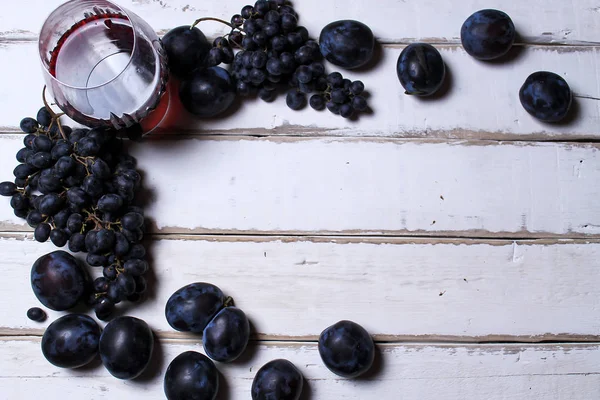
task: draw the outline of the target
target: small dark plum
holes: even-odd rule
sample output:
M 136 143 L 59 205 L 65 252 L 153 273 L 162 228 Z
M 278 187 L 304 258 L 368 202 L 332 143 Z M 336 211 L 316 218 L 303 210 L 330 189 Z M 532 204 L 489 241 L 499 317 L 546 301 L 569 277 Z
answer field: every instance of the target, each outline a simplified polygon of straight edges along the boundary
M 210 321 L 204 330 L 203 335 L 203 346 L 207 355 L 214 360 L 221 362 L 230 362 L 238 358 L 246 348 L 249 340 L 250 328 L 248 319 L 243 311 L 236 307 L 231 306 L 223 309 Z
M 122 316 L 114 319 L 107 324 L 100 337 L 99 346 L 99 351 L 102 362 L 106 369 L 114 376 L 119 379 L 129 380 L 138 377 L 146 368 L 150 362 L 153 350 L 154 342 L 153 333 L 147 324 L 142 320 L 137 318 L 126 316 Z
M 397 76 L 407 95 L 429 96 L 438 91 L 444 82 L 445 74 L 445 65 L 441 55 L 432 45 L 423 43 L 415 43 L 406 47 L 401 53 L 397 62 Z
M 318 348 L 321 358 L 327 368 L 334 373 L 340 376 L 348 378 L 355 378 L 364 373 L 372 366 L 374 360 L 375 350 L 374 342 L 368 332 L 361 326 L 351 321 L 342 320 L 324 330 L 319 337 Z
M 251 391 L 252 400 L 299 400 L 303 386 L 303 376 L 297 367 L 289 361 L 284 359 L 276 359 L 267 363 L 258 370 L 252 384 Z
M 371 60 L 374 51 L 375 41 L 373 33 L 368 26 L 358 21 L 352 20 L 340 20 L 331 23 L 325 26 L 320 33 L 319 42 L 321 53 L 331 63 L 347 69 L 352 69 L 360 67 L 366 64 Z
M 80 300 L 84 300 L 89 293 L 91 286 L 91 281 L 87 272 L 72 255 L 64 251 L 58 250 L 40 257 L 34 263 L 31 270 L 31 285 L 35 295 L 44 306 L 56 311 L 63 311 L 74 307 Z
M 85 365 L 92 361 L 96 356 L 98 352 L 101 331 L 99 326 L 91 317 L 81 314 L 69 314 L 59 318 L 50 324 L 44 333 L 41 344 L 42 351 L 45 358 L 54 365 L 63 368 L 77 368 Z
M 27 316 L 30 320 L 38 322 L 42 322 L 46 320 L 47 316 L 46 314 L 41 308 L 37 307 L 33 307 L 27 310 Z
M 200 353 L 192 351 L 188 351 L 179 355 L 171 361 L 165 374 L 164 381 L 164 391 L 168 400 L 214 400 L 217 395 L 219 387 L 219 376 L 218 371 L 214 363 L 207 357 Z
M 493 9 L 484 9 L 474 13 L 466 19 L 461 28 L 461 39 L 462 45 L 466 52 L 473 57 L 480 60 L 490 60 L 499 58 L 506 54 L 510 49 L 515 41 L 516 33 L 515 27 L 510 17 L 505 13 L 501 11 Z
M 196 27 L 192 28 L 188 25 L 176 27 L 172 29 L 164 35 L 161 41 L 167 55 L 169 68 L 172 73 L 181 78 L 189 77 L 195 69 L 202 66 L 212 46 L 202 32 Z
M 174 329 L 180 331 L 188 331 L 196 333 L 202 333 L 205 327 L 211 320 L 222 308 L 225 301 L 225 297 L 221 289 L 209 283 L 199 282 L 187 285 L 174 292 L 168 300 L 166 304 L 165 311 L 166 318 L 170 326 Z
M 184 107 L 191 113 L 200 117 L 206 118 L 213 117 L 223 112 L 230 107 L 235 98 L 236 86 L 228 71 L 220 67 L 212 67 L 196 71 L 189 79 L 182 81 L 179 92 L 180 99 Z
M 546 122 L 557 122 L 566 117 L 570 109 L 572 102 L 572 92 L 567 82 L 560 76 L 554 73 L 545 71 L 539 71 L 532 74 L 526 79 L 519 92 L 520 102 L 527 112 L 539 120 Z

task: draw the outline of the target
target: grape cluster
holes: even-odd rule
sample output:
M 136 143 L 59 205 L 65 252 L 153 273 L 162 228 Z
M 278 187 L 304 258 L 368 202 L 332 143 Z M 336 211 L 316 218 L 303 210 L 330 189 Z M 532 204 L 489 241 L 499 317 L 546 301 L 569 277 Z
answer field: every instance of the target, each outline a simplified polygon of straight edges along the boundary
M 225 37 L 217 37 L 207 57 L 207 67 L 215 66 L 222 62 L 227 64 L 232 63 L 232 74 L 236 80 L 236 90 L 239 95 L 248 96 L 256 93 L 264 101 L 272 101 L 277 97 L 277 88 L 284 84 L 288 85 L 286 100 L 288 107 L 294 110 L 302 109 L 307 103 L 307 96 L 311 94 L 310 105 L 317 110 L 327 109 L 333 113 L 349 118 L 357 113 L 367 110 L 367 101 L 363 95 L 364 85 L 359 81 L 352 82 L 337 72 L 327 75 L 319 45 L 315 40 L 310 39 L 308 31 L 305 27 L 298 24 L 298 16 L 293 7 L 284 0 L 257 0 L 254 6 L 248 5 L 244 6 L 239 14 L 234 15 L 231 19 L 231 32 Z M 241 49 L 234 56 L 233 48 Z
M 137 301 L 146 290 L 146 280 L 143 276 L 149 267 L 144 258 L 146 251 L 140 242 L 143 236 L 144 216 L 140 208 L 133 205 L 134 195 L 140 185 L 141 177 L 136 168 L 136 160 L 124 150 L 122 140 L 117 137 L 116 131 L 97 129 L 73 129 L 59 125 L 56 117 L 44 107 L 39 110 L 36 118 L 24 118 L 19 126 L 27 134 L 24 139 L 24 147 L 18 151 L 16 158 L 20 163 L 14 170 L 14 182 L 0 182 L 0 195 L 11 197 L 10 204 L 16 216 L 25 219 L 34 230 L 34 239 L 40 242 L 50 241 L 59 248 L 67 245 L 70 252 L 87 252 L 86 260 L 89 265 L 103 268 L 103 276 L 95 279 L 89 302 L 94 308 L 99 319 L 107 319 L 111 314 L 115 305 L 124 300 Z

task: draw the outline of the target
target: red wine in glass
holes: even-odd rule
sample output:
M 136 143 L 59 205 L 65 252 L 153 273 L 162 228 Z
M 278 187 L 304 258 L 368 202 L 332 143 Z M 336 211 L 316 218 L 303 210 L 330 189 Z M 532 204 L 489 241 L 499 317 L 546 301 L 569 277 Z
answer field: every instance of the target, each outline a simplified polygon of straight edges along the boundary
M 165 55 L 157 36 L 147 23 L 137 16 L 108 1 L 94 0 L 73 0 L 64 4 L 52 13 L 45 23 L 40 36 L 39 48 L 47 84 L 58 106 L 72 119 L 89 127 L 111 127 L 117 129 L 126 128 L 144 121 L 145 132 L 151 130 L 158 124 L 166 112 L 169 97 L 167 93 L 168 72 Z

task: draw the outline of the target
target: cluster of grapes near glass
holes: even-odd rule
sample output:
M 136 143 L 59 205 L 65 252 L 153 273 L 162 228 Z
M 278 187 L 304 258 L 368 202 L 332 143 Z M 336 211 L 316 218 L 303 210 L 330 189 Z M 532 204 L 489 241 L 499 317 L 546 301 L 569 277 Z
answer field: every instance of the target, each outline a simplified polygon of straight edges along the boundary
M 125 151 L 122 140 L 117 137 L 116 131 L 83 128 L 74 130 L 59 123 L 56 115 L 48 107 L 42 107 L 35 118 L 27 117 L 21 121 L 20 127 L 27 134 L 23 141 L 24 146 L 16 155 L 18 163 L 13 172 L 15 180 L 0 183 L 0 194 L 11 198 L 10 203 L 16 216 L 23 218 L 34 230 L 34 239 L 39 242 L 51 241 L 57 247 L 67 247 L 72 253 L 87 252 L 86 261 L 90 266 L 102 269 L 102 276 L 91 281 L 86 277 L 75 280 L 79 283 L 74 289 L 64 276 L 55 271 L 81 271 L 78 262 L 65 251 L 53 252 L 37 261 L 32 271 L 32 287 L 39 300 L 50 309 L 61 311 L 74 307 L 80 300 L 94 307 L 97 317 L 101 319 L 109 318 L 117 304 L 123 301 L 137 302 L 146 289 L 145 274 L 149 267 L 144 258 L 146 251 L 140 242 L 143 238 L 144 216 L 142 209 L 133 205 L 135 194 L 140 185 L 141 176 L 136 169 L 136 160 Z
M 9 196 L 15 215 L 25 219 L 33 229 L 36 241 L 50 241 L 58 247 L 67 246 L 72 253 L 87 252 L 86 264 L 103 269 L 101 276 L 93 280 L 86 265 L 61 249 L 39 257 L 31 268 L 31 286 L 38 300 L 49 309 L 63 311 L 84 303 L 93 308 L 98 319 L 109 320 L 117 303 L 140 300 L 147 288 L 144 274 L 148 269 L 143 245 L 144 211 L 133 203 L 141 178 L 134 159 L 125 152 L 120 132 L 98 129 L 71 129 L 61 124 L 57 116 L 47 105 L 34 117 L 21 120 L 25 146 L 18 153 L 14 182 L 0 182 L 0 195 Z M 326 73 L 324 59 L 343 69 L 356 69 L 372 62 L 375 39 L 371 30 L 361 22 L 349 20 L 335 21 L 324 27 L 317 43 L 298 22 L 298 15 L 286 0 L 259 0 L 224 22 L 232 31 L 210 43 L 195 25 L 211 17 L 198 20 L 191 26 L 180 26 L 168 32 L 162 40 L 172 74 L 181 80 L 179 95 L 184 107 L 199 117 L 215 117 L 230 107 L 236 96 L 257 96 L 266 101 L 274 101 L 281 89 L 286 92 L 286 104 L 295 111 L 309 105 L 316 110 L 326 109 L 347 119 L 369 109 L 362 81 L 345 79 L 340 72 Z M 164 393 L 169 400 L 218 398 L 220 377 L 214 361 L 225 363 L 238 359 L 245 351 L 250 338 L 249 318 L 218 287 L 206 282 L 194 282 L 175 291 L 164 306 L 165 319 L 173 329 L 199 335 L 206 355 L 189 350 L 172 359 L 164 374 Z M 91 362 L 99 353 L 103 366 L 118 379 L 134 379 L 140 376 L 151 362 L 154 346 L 154 334 L 145 322 L 129 315 L 111 319 L 103 330 L 93 318 L 83 314 L 67 314 L 49 324 L 42 338 L 42 353 L 51 364 L 64 368 L 78 368 Z M 322 330 L 317 345 L 322 362 L 331 372 L 350 380 L 364 374 L 372 367 L 376 347 L 370 334 L 356 322 L 342 320 Z M 509 16 L 499 10 L 481 10 L 468 17 L 460 30 L 464 51 L 482 61 L 504 57 L 515 41 L 516 29 Z M 408 45 L 399 55 L 396 74 L 407 95 L 432 96 L 442 88 L 446 74 L 445 63 L 435 47 L 422 42 Z M 561 121 L 568 113 L 573 98 L 568 85 L 559 75 L 540 70 L 531 74 L 520 89 L 519 99 L 529 114 L 545 122 Z M 299 400 L 303 386 L 302 371 L 289 360 L 275 359 L 260 367 L 249 389 L 253 400 Z M 31 307 L 26 316 L 41 323 L 48 315 L 39 307 Z M 230 64 L 228 70 L 219 64 Z

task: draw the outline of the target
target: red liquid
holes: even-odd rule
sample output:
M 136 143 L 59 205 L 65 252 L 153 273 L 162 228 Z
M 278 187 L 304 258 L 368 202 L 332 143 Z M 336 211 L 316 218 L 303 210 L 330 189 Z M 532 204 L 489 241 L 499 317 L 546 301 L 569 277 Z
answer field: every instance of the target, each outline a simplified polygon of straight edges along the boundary
M 128 18 L 124 15 L 95 9 L 95 14 L 86 13 L 85 18 L 75 24 L 63 34 L 50 54 L 49 71 L 58 80 L 71 86 L 80 88 L 101 86 L 108 82 L 102 89 L 77 90 L 64 88 L 65 96 L 55 93 L 59 105 L 67 115 L 76 121 L 85 125 L 95 127 L 100 126 L 121 129 L 143 121 L 144 131 L 151 130 L 162 118 L 167 109 L 169 96 L 165 96 L 167 86 L 168 74 L 165 57 L 160 55 L 150 42 L 138 38 L 133 59 L 131 55 L 134 49 L 134 34 Z M 126 83 L 110 82 L 124 69 L 127 76 L 126 87 L 118 87 Z M 72 104 L 68 99 L 74 99 Z

